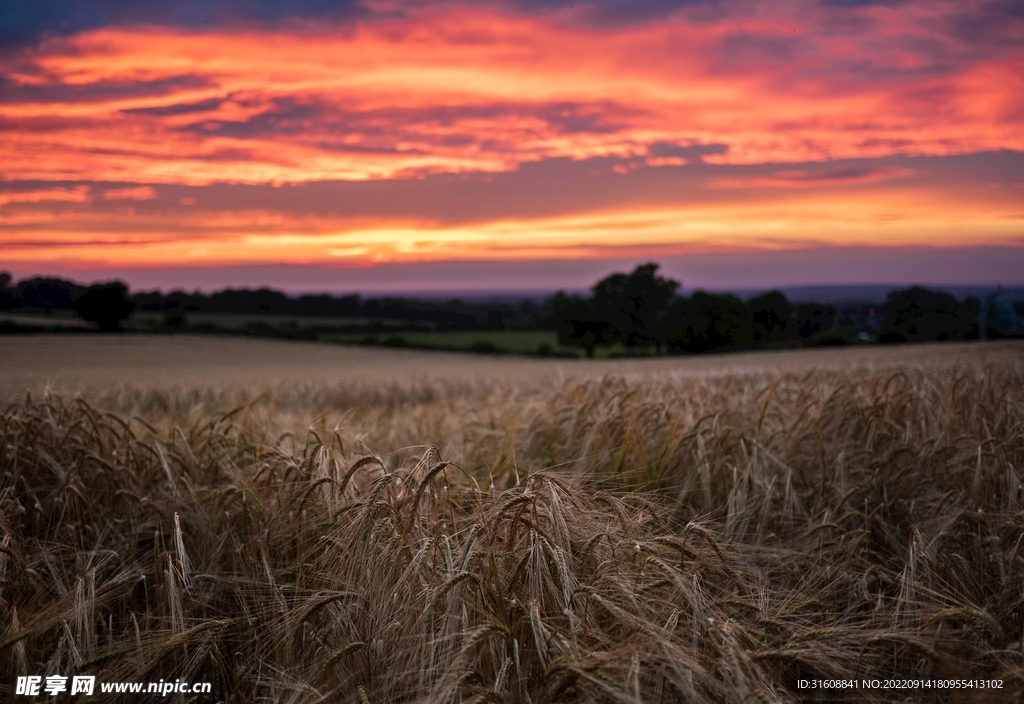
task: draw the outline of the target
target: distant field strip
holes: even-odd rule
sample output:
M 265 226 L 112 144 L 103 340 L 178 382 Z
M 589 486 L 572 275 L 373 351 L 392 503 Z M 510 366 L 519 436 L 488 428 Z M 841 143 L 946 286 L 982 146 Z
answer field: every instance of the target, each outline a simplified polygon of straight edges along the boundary
M 506 357 L 245 338 L 183 335 L 75 335 L 12 335 L 3 337 L 4 370 L 0 377 L 0 398 L 21 398 L 27 390 L 38 394 L 48 388 L 65 393 L 111 393 L 116 389 L 213 390 L 239 390 L 254 396 L 277 387 L 310 388 L 423 384 L 438 382 L 458 384 L 496 381 L 545 387 L 568 378 L 599 378 L 605 374 L 686 376 L 749 373 L 801 372 L 812 369 L 895 368 L 910 364 L 1015 360 L 1024 354 L 1024 343 L 991 343 L 983 345 L 965 343 L 752 352 L 649 359 L 582 360 Z

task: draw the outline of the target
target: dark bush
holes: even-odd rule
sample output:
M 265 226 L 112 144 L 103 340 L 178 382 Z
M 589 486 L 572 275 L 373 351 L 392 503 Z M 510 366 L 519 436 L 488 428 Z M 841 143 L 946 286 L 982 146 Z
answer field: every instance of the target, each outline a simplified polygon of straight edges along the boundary
M 898 344 L 907 342 L 907 338 L 900 333 L 893 330 L 887 330 L 877 337 L 879 342 L 885 344 Z
M 809 338 L 804 344 L 815 347 L 829 347 L 844 346 L 849 344 L 849 340 L 841 334 L 837 333 L 826 332 Z
M 167 313 L 162 320 L 162 327 L 168 330 L 177 331 L 184 329 L 187 325 L 187 320 L 184 315 L 176 313 Z

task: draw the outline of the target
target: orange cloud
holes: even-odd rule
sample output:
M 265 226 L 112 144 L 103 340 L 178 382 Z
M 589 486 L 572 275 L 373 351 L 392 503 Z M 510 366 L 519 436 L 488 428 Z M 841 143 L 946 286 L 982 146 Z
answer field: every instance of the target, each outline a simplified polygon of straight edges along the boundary
M 591 257 L 796 248 L 821 245 L 912 246 L 1021 243 L 1024 224 L 1018 193 L 1005 177 L 959 189 L 952 176 L 926 180 L 893 155 L 962 155 L 986 151 L 1024 150 L 1024 49 L 986 52 L 932 29 L 960 5 L 940 0 L 925 6 L 851 8 L 857 23 L 830 28 L 821 3 L 754 4 L 745 15 L 693 22 L 680 13 L 658 24 L 613 28 L 574 24 L 569 9 L 540 18 L 482 8 L 425 9 L 343 27 L 310 25 L 264 30 L 110 28 L 44 42 L 0 57 L 4 86 L 0 101 L 0 254 L 12 264 L 67 262 L 125 265 L 163 264 L 328 263 L 362 267 L 377 262 Z M 566 162 L 651 186 L 619 199 L 605 181 L 605 195 L 581 199 L 575 191 L 593 186 L 584 176 L 507 190 L 508 209 L 476 207 L 480 189 L 445 195 L 464 199 L 442 212 L 408 189 L 401 191 L 416 207 L 377 194 L 387 208 L 333 207 L 327 190 L 303 210 L 217 199 L 222 184 L 289 186 L 322 182 L 434 183 L 438 179 L 499 179 Z
M 43 255 L 47 260 L 100 265 L 135 266 L 158 262 L 164 265 L 285 263 L 363 265 L 383 263 L 486 259 L 509 260 L 623 256 L 653 256 L 736 251 L 770 251 L 828 246 L 911 247 L 1024 244 L 1024 216 L 1011 200 L 980 203 L 948 194 L 943 208 L 936 208 L 935 193 L 923 188 L 891 193 L 878 185 L 857 190 L 809 194 L 789 190 L 790 196 L 776 199 L 619 209 L 535 218 L 502 218 L 480 223 L 437 223 L 414 219 L 350 218 L 334 215 L 298 215 L 262 210 L 222 211 L 194 216 L 189 212 L 68 213 L 65 218 L 39 220 L 36 230 L 23 221 L 21 239 L 4 242 L 0 248 L 10 265 L 38 263 Z
M 72 188 L 62 187 L 16 191 L 0 193 L 0 206 L 15 203 L 32 203 L 61 202 L 82 203 L 90 201 L 89 186 L 78 186 Z
M 139 201 L 152 199 L 156 197 L 156 192 L 151 186 L 141 186 L 139 187 L 133 187 L 117 189 L 109 189 L 105 191 L 103 196 L 105 200 L 134 200 Z

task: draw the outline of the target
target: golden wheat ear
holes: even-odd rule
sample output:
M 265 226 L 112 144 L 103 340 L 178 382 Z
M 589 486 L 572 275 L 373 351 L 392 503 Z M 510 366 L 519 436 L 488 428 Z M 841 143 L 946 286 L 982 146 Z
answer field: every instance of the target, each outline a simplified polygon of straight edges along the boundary
M 431 444 L 417 462 L 410 473 L 410 478 L 414 481 L 418 481 L 424 476 L 430 473 L 431 470 L 443 461 L 441 457 L 439 449 L 435 446 Z

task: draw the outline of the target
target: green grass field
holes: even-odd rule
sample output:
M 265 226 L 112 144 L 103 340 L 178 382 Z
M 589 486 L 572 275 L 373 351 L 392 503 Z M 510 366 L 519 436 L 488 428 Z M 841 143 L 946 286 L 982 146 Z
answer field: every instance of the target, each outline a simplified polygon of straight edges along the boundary
M 383 333 L 373 334 L 372 339 L 378 344 L 440 350 L 490 352 L 512 354 L 552 354 L 577 356 L 581 354 L 579 348 L 567 347 L 558 344 L 557 336 L 553 331 L 537 330 L 502 330 L 498 331 L 406 331 L 391 334 Z M 359 333 L 344 334 L 327 334 L 320 337 L 321 341 L 355 344 L 366 343 L 370 335 Z
M 409 330 L 410 322 L 381 319 L 291 316 L 283 315 L 242 315 L 203 313 L 186 313 L 187 331 L 219 332 L 286 337 L 311 333 L 314 339 L 321 342 L 370 345 L 484 353 L 533 355 L 551 355 L 569 357 L 583 356 L 580 348 L 559 345 L 555 332 L 543 330 L 454 331 L 439 331 L 431 329 Z M 129 330 L 141 332 L 164 332 L 165 313 L 141 312 L 133 314 L 125 327 Z M 348 332 L 345 328 L 366 327 L 372 325 L 383 329 Z M 598 350 L 601 356 L 607 357 L 616 353 L 616 348 Z M 429 328 L 425 322 L 421 327 Z

